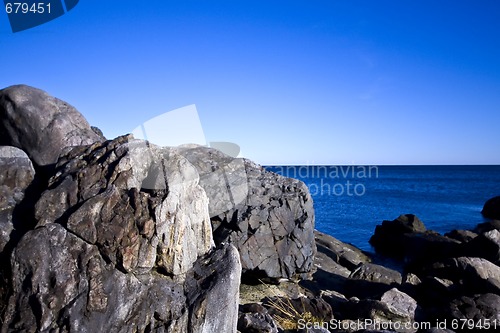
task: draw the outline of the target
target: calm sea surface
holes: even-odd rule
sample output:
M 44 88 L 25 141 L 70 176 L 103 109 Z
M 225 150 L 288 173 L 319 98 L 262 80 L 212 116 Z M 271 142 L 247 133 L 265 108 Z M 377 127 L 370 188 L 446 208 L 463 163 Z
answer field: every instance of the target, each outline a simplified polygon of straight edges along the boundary
M 411 213 L 417 215 L 428 228 L 443 234 L 454 229 L 472 229 L 479 223 L 486 221 L 480 213 L 485 201 L 492 197 L 500 195 L 500 166 L 287 166 L 270 166 L 266 169 L 282 175 L 302 180 L 307 184 L 313 197 L 316 217 L 316 229 L 331 235 L 345 242 L 353 244 L 366 251 L 374 252 L 368 241 L 374 231 L 375 226 L 385 220 L 392 220 L 403 214 Z

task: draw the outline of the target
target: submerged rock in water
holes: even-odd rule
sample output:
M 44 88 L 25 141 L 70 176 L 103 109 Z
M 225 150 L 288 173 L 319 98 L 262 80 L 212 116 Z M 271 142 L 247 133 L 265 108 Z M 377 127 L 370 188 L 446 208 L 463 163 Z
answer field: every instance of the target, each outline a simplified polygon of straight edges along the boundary
M 498 196 L 488 200 L 484 205 L 484 206 L 481 212 L 484 217 L 496 220 L 500 220 L 500 196 Z
M 427 229 L 421 220 L 416 216 L 412 214 L 400 215 L 397 219 L 390 221 L 383 221 L 381 225 L 376 226 L 374 235 L 371 238 L 369 242 L 377 251 L 385 255 L 402 258 L 404 257 L 405 240 L 403 236 L 407 234 L 418 233 L 424 233 Z

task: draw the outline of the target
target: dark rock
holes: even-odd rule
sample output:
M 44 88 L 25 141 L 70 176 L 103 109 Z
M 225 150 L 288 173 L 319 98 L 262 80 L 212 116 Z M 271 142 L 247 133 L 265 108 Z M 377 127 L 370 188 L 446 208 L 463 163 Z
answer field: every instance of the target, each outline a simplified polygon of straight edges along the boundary
M 355 269 L 360 263 L 367 263 L 371 261 L 371 259 L 359 249 L 352 245 L 344 243 L 333 237 L 315 230 L 314 232 L 317 249 L 316 259 L 315 263 L 318 263 L 318 257 L 324 263 L 328 262 L 328 258 L 341 265 L 351 271 Z M 327 271 L 330 271 L 324 264 L 320 266 Z M 332 267 L 335 272 L 337 267 Z
M 141 140 L 135 140 L 130 136 L 123 136 L 112 141 L 76 148 L 59 160 L 54 171 L 55 175 L 49 181 L 49 189 L 43 193 L 35 208 L 35 215 L 39 226 L 55 221 L 66 226 L 68 230 L 89 243 L 97 245 L 105 258 L 115 264 L 125 272 L 137 272 L 148 271 L 156 266 L 168 273 L 176 275 L 188 271 L 198 256 L 207 252 L 213 246 L 208 210 L 208 202 L 204 191 L 198 184 L 198 176 L 195 169 L 185 158 L 168 148 L 161 148 L 147 144 Z M 158 189 L 143 189 L 144 184 L 153 181 L 158 184 Z M 157 165 L 162 165 L 162 173 L 157 173 Z
M 354 270 L 350 276 L 351 279 L 360 280 L 391 285 L 395 284 L 400 285 L 402 282 L 402 274 L 394 270 L 378 265 L 370 263 L 362 264 L 355 270 Z
M 5 322 L 9 330 L 22 331 L 70 330 L 87 331 L 97 330 L 116 331 L 123 329 L 128 331 L 143 330 L 154 325 L 157 317 L 160 322 L 174 322 L 182 317 L 183 306 L 186 302 L 182 286 L 162 277 L 149 274 L 138 278 L 131 274 L 124 274 L 107 263 L 100 254 L 97 246 L 89 244 L 80 238 L 70 233 L 58 224 L 48 224 L 26 234 L 15 250 L 12 263 L 13 271 L 13 293 L 7 310 Z
M 446 304 L 452 299 L 456 296 L 459 286 L 455 285 L 453 281 L 443 278 L 432 276 L 427 276 L 422 279 L 421 285 L 420 283 L 415 289 L 416 289 L 415 297 L 422 306 L 426 308 L 432 308 L 438 305 L 438 303 Z
M 464 245 L 464 249 L 463 251 L 466 256 L 473 257 L 480 257 L 488 260 L 497 265 L 500 265 L 500 231 L 495 229 L 490 231 L 483 233 L 466 244 Z
M 370 263 L 362 264 L 355 270 L 351 274 L 345 284 L 344 289 L 339 290 L 348 297 L 358 297 L 364 299 L 368 298 L 373 299 L 379 296 L 394 287 L 399 287 L 402 282 L 402 275 L 397 271 L 378 265 Z
M 349 275 L 352 273 L 344 267 L 331 260 L 326 265 L 327 271 L 320 267 L 316 268 L 310 279 L 300 281 L 299 283 L 301 287 L 315 294 L 318 294 L 323 291 L 338 291 L 344 293 L 348 292 L 347 288 L 349 287 Z
M 238 322 L 238 330 L 243 333 L 277 333 L 278 329 L 277 325 L 264 306 L 256 303 L 251 303 L 240 307 Z
M 460 252 L 460 242 L 454 239 L 446 237 L 432 231 L 428 231 L 420 220 L 414 215 L 403 215 L 393 221 L 385 221 L 375 229 L 375 233 L 370 240 L 376 251 L 388 256 L 405 260 L 410 271 L 427 263 L 455 256 L 459 256 Z
M 495 325 L 498 329 L 498 320 L 500 320 L 500 295 L 489 293 L 485 294 L 470 296 L 462 296 L 452 301 L 443 311 L 443 315 L 450 323 L 454 321 L 458 324 L 457 332 L 463 332 L 473 330 L 481 331 L 484 329 L 489 329 L 495 331 Z M 489 327 L 485 326 L 489 324 Z
M 493 230 L 499 230 L 500 232 L 500 220 L 492 220 L 494 221 L 490 221 L 478 224 L 474 230 L 475 233 L 480 234 Z
M 101 129 L 95 126 L 91 126 L 91 130 L 99 137 L 101 141 L 105 141 L 107 140 L 103 133 Z
M 237 308 L 241 267 L 237 250 L 230 244 L 212 252 L 213 242 L 208 210 L 208 198 L 199 184 L 196 169 L 183 157 L 171 149 L 158 147 L 124 136 L 112 141 L 74 148 L 59 159 L 48 185 L 35 207 L 35 216 L 38 222 L 36 229 L 26 233 L 14 250 L 11 261 L 12 271 L 12 292 L 4 320 L 6 331 L 94 331 L 127 332 L 159 330 L 166 332 L 236 332 Z
M 370 239 L 370 244 L 379 252 L 389 256 L 400 257 L 404 256 L 405 240 L 400 236 L 411 233 L 423 233 L 427 230 L 422 221 L 412 214 L 400 215 L 397 219 L 390 221 L 383 221 L 381 225 L 377 225 L 374 234 Z
M 446 237 L 434 232 L 428 231 L 424 233 L 415 233 L 402 235 L 402 239 L 406 242 L 403 248 L 405 255 L 406 265 L 409 270 L 418 269 L 427 263 L 452 257 L 460 256 L 462 252 L 459 241 Z
M 369 262 L 370 258 L 361 251 L 352 245 L 343 243 L 331 236 L 315 231 L 317 251 L 314 261 L 315 269 L 311 279 L 300 282 L 303 287 L 312 292 L 317 294 L 326 290 L 334 290 L 342 292 L 346 291 L 346 283 L 351 273 L 359 264 Z
M 311 197 L 307 187 L 304 183 L 296 179 L 286 178 L 266 170 L 262 167 L 248 160 L 230 157 L 215 149 L 198 146 L 189 146 L 177 150 L 195 166 L 200 176 L 200 184 L 205 190 L 209 198 L 209 209 L 216 243 L 229 242 L 236 246 L 240 253 L 244 273 L 259 278 L 291 278 L 295 276 L 304 277 L 313 269 L 313 262 L 316 249 L 314 238 L 314 211 Z
M 8 145 L 17 147 L 26 152 L 35 165 L 42 166 L 55 163 L 65 147 L 72 146 L 91 144 L 102 139 L 97 134 L 93 132 L 90 126 L 84 118 L 76 109 L 65 102 L 51 96 L 41 90 L 23 85 L 17 85 L 0 90 L 0 145 Z
M 484 217 L 496 220 L 500 220 L 500 196 L 495 197 L 490 199 L 485 203 L 481 212 Z
M 462 243 L 464 243 L 468 242 L 478 236 L 477 233 L 467 230 L 452 230 L 451 232 L 445 233 L 445 235 L 444 236 L 458 241 Z
M 342 294 L 338 292 L 330 290 L 321 292 L 321 298 L 323 299 L 331 306 L 334 318 L 341 319 L 345 318 L 344 314 L 349 308 L 349 300 Z
M 4 146 L 0 146 L 0 237 L 0 253 L 2 253 L 5 247 L 10 240 L 12 233 L 17 226 L 18 229 L 23 221 L 13 221 L 13 217 L 14 209 L 23 201 L 26 190 L 33 180 L 35 176 L 35 171 L 31 162 L 27 155 L 21 150 L 14 147 Z
M 417 302 L 408 295 L 396 289 L 391 289 L 382 295 L 381 300 L 367 299 L 361 300 L 355 299 L 351 299 L 343 307 L 343 312 L 339 318 L 341 322 L 341 327 L 348 327 L 360 329 L 364 331 L 376 331 L 381 327 L 387 328 L 394 332 L 415 332 L 418 330 L 413 328 L 416 318 L 417 308 Z

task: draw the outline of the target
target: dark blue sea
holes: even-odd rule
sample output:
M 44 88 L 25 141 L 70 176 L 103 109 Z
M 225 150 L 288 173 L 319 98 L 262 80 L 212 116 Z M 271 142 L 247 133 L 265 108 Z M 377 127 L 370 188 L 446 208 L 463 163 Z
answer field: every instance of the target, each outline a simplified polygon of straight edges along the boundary
M 454 229 L 472 229 L 479 223 L 486 221 L 480 213 L 485 202 L 492 197 L 500 195 L 500 166 L 270 166 L 266 169 L 282 175 L 303 180 L 308 187 L 315 203 L 316 229 L 369 252 L 374 252 L 368 242 L 375 229 L 375 226 L 385 220 L 392 220 L 403 214 L 416 214 L 428 228 L 443 234 Z

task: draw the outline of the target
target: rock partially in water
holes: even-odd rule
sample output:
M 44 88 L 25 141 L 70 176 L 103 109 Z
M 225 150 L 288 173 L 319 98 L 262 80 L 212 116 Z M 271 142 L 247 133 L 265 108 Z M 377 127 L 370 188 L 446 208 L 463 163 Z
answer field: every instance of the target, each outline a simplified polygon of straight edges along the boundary
M 417 233 L 424 233 L 427 229 L 421 220 L 416 216 L 412 214 L 400 215 L 397 219 L 392 221 L 384 220 L 381 225 L 377 225 L 374 233 L 369 242 L 377 251 L 385 255 L 402 258 L 404 256 L 405 242 L 402 236 L 406 234 Z
M 495 197 L 490 199 L 485 203 L 481 212 L 484 217 L 489 218 L 495 220 L 500 220 L 500 196 Z

